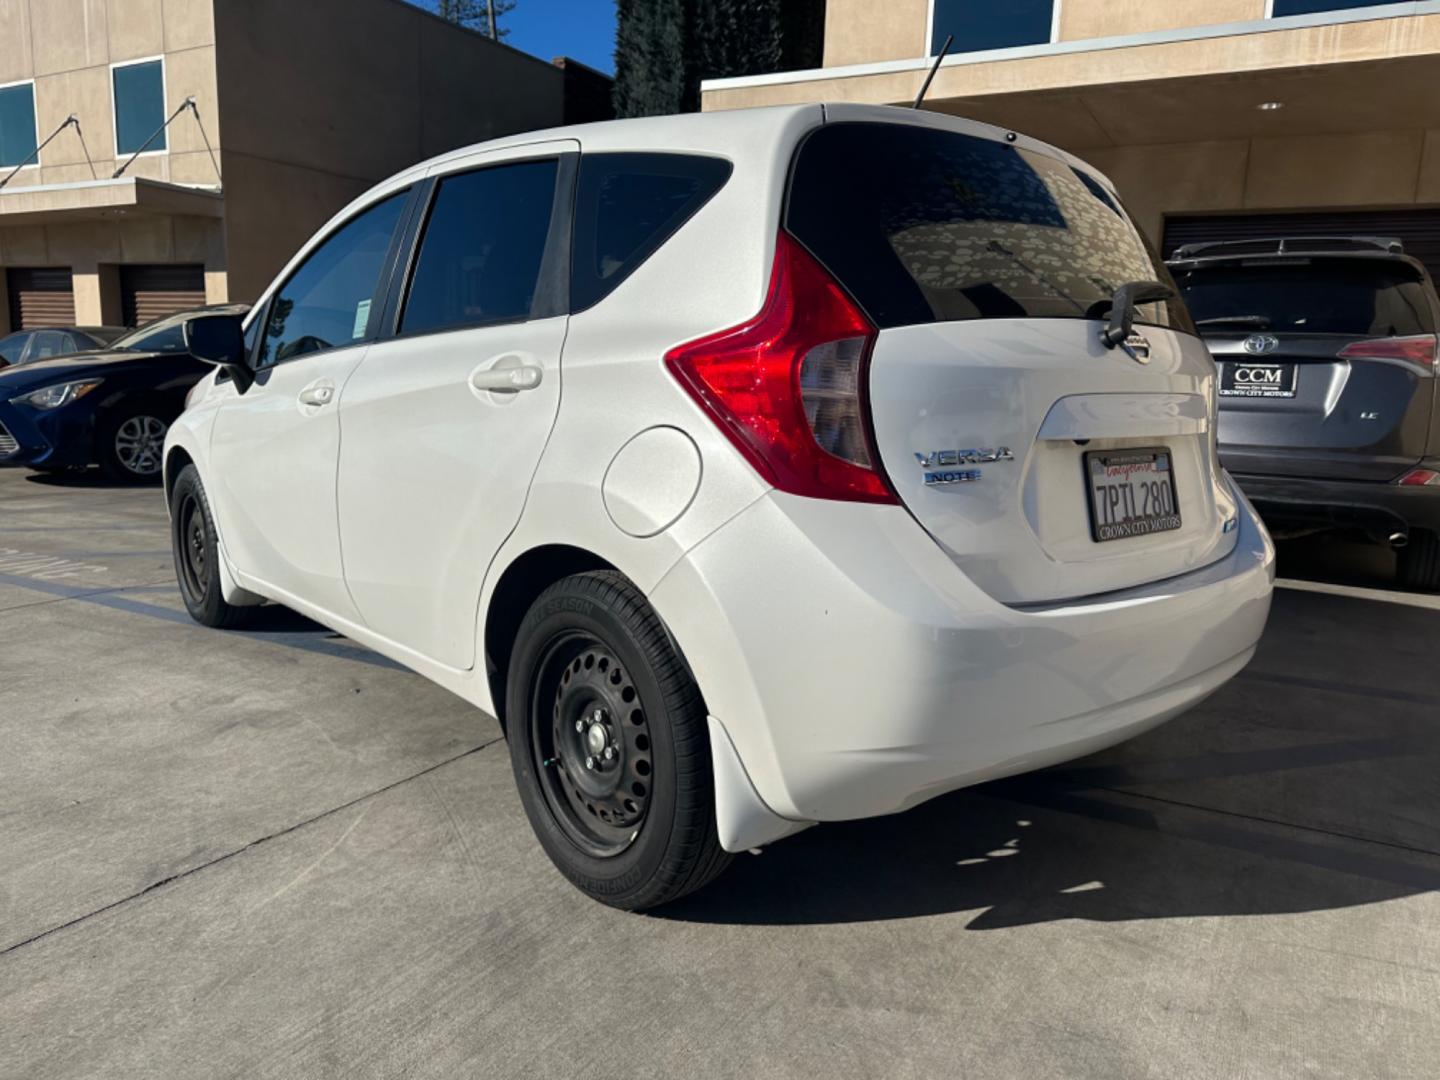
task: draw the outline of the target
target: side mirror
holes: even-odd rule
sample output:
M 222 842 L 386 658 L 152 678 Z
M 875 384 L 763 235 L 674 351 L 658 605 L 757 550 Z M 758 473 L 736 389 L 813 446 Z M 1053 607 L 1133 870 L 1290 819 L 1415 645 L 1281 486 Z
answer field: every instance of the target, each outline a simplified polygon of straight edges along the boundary
M 1102 339 L 1107 348 L 1115 349 L 1129 337 L 1133 328 L 1136 307 L 1140 304 L 1173 299 L 1176 295 L 1173 289 L 1157 281 L 1138 281 L 1124 284 L 1115 291 L 1111 302 L 1108 326 L 1102 334 Z
M 230 314 L 200 315 L 184 323 L 185 344 L 189 353 L 197 359 L 221 367 L 229 373 L 239 392 L 243 393 L 254 383 L 254 375 L 247 363 L 243 326 L 240 317 Z

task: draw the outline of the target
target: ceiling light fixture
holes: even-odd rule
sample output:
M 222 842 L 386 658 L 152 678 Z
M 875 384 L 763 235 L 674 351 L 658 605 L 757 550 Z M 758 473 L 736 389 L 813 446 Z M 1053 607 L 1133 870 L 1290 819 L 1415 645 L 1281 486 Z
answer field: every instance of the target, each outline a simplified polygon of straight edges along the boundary
M 1266 101 L 1255 106 L 1256 109 L 1267 112 L 1280 110 L 1285 107 L 1285 103 L 1278 101 Z

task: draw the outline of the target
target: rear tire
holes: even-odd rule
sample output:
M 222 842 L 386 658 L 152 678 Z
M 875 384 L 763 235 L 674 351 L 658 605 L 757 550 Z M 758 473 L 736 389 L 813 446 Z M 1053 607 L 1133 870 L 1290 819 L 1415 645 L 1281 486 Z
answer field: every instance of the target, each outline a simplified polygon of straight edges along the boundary
M 218 539 L 205 491 L 194 464 L 183 467 L 175 482 L 171 499 L 171 522 L 172 546 L 177 580 L 182 598 L 191 617 L 204 626 L 220 629 L 233 629 L 245 624 L 255 608 L 237 607 L 225 601 L 220 583 Z
M 1397 580 L 1401 587 L 1419 591 L 1440 592 L 1440 533 L 1419 530 L 1411 532 L 1408 544 L 1397 553 Z
M 707 715 L 698 687 L 676 652 L 665 629 L 638 589 L 620 573 L 605 570 L 567 577 L 540 594 L 516 634 L 506 682 L 506 732 L 520 798 L 537 838 L 561 873 L 586 894 L 612 907 L 638 911 L 659 906 L 699 889 L 720 874 L 731 859 L 718 843 Z

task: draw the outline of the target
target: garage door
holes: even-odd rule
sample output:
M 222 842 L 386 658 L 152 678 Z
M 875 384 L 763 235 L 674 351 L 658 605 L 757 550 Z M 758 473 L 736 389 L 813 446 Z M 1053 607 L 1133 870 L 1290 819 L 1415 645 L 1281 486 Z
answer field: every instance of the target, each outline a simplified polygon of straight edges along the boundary
M 1440 210 L 1404 210 L 1352 212 L 1267 214 L 1170 218 L 1166 221 L 1163 246 L 1165 257 L 1169 258 L 1177 248 L 1186 243 L 1291 237 L 1336 236 L 1375 236 L 1399 239 L 1404 245 L 1406 252 L 1425 264 L 1432 276 L 1440 281 Z
M 125 265 L 120 267 L 122 315 L 126 325 L 134 327 L 176 312 L 203 306 L 205 301 L 204 267 L 197 265 Z
M 67 268 L 11 268 L 5 270 L 11 330 L 73 325 L 75 321 L 74 299 L 71 270 Z

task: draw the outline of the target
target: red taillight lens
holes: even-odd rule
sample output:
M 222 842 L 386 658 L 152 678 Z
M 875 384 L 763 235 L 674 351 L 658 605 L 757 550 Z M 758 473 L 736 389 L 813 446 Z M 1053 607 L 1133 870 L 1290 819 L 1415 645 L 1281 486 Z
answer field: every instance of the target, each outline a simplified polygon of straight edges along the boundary
M 783 491 L 811 497 L 889 503 L 897 501 L 881 473 L 866 422 L 866 373 L 876 330 L 841 288 L 798 243 L 783 232 L 779 235 L 768 295 L 759 314 L 746 323 L 674 348 L 664 358 L 673 374 L 767 481 Z
M 1437 355 L 1437 335 L 1418 335 L 1405 337 L 1386 338 L 1363 341 L 1346 346 L 1337 354 L 1339 358 L 1395 360 L 1412 363 L 1426 369 L 1434 369 L 1440 365 L 1440 359 Z
M 1433 486 L 1440 487 L 1440 472 L 1423 468 L 1416 468 L 1403 475 L 1396 483 L 1407 486 Z

